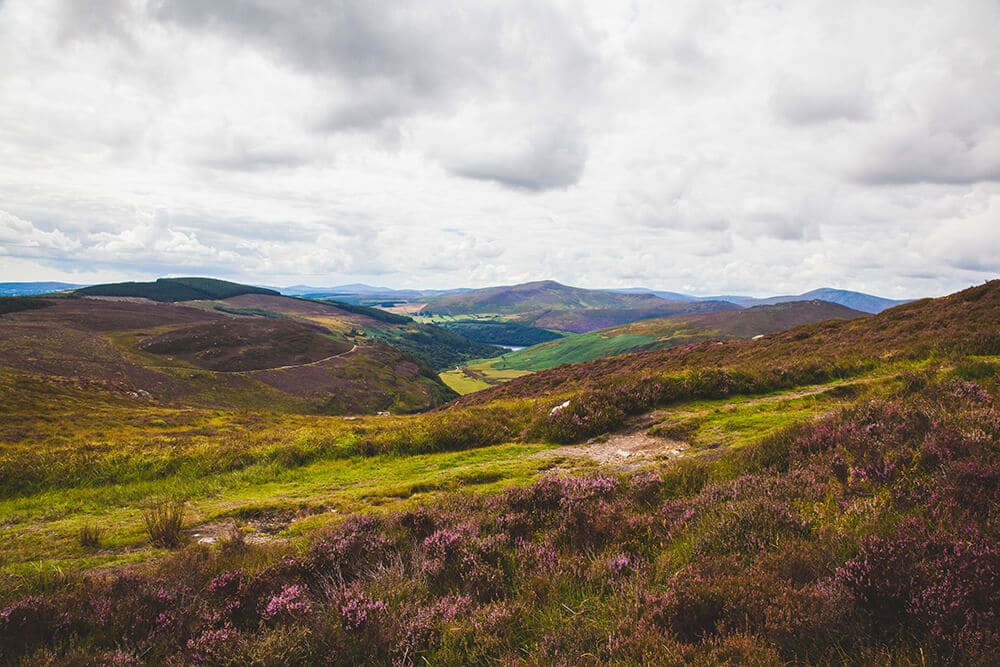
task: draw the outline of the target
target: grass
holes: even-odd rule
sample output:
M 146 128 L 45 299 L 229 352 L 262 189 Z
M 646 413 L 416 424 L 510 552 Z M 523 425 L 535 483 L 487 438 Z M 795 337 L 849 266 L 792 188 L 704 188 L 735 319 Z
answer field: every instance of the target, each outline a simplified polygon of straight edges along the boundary
M 460 395 L 463 395 L 491 387 L 493 385 L 477 377 L 471 376 L 463 367 L 440 373 L 439 377 L 447 386 Z
M 598 332 L 570 335 L 565 338 L 505 354 L 503 359 L 492 364 L 493 368 L 500 370 L 513 369 L 531 371 L 537 371 L 551 368 L 566 363 L 575 363 L 624 353 L 658 340 L 656 336 L 632 335 L 607 336 Z
M 425 503 L 461 490 L 483 493 L 529 482 L 555 462 L 544 454 L 549 444 L 504 444 L 451 452 L 410 455 L 351 456 L 349 444 L 359 438 L 406 432 L 428 420 L 426 416 L 345 419 L 215 410 L 183 410 L 111 406 L 91 413 L 77 412 L 23 419 L 22 430 L 34 434 L 35 447 L 55 447 L 54 461 L 79 448 L 74 442 L 87 442 L 95 477 L 87 485 L 52 485 L 30 494 L 0 500 L 0 516 L 8 517 L 0 526 L 0 574 L 18 580 L 47 565 L 71 571 L 159 557 L 162 551 L 149 545 L 142 510 L 163 496 L 183 499 L 187 505 L 188 527 L 234 519 L 280 531 L 283 537 L 302 535 L 351 513 L 389 510 Z M 847 402 L 838 382 L 811 388 L 814 394 L 799 396 L 799 391 L 774 392 L 761 396 L 683 402 L 657 411 L 652 433 L 678 422 L 690 422 L 688 457 L 743 446 L 786 425 L 828 412 Z M 83 548 L 78 535 L 86 526 L 101 530 L 101 549 Z M 587 459 L 559 461 L 559 465 L 588 469 Z M 873 378 L 892 377 L 901 370 L 893 366 Z M 108 465 L 120 471 L 117 484 L 110 473 L 98 471 Z M 71 439 L 65 439 L 67 424 L 75 425 Z
M 183 498 L 188 529 L 226 519 L 248 520 L 252 525 L 280 526 L 284 537 L 301 535 L 353 512 L 394 510 L 463 489 L 480 493 L 493 492 L 506 486 L 527 483 L 550 464 L 549 459 L 532 456 L 549 448 L 544 445 L 519 444 L 445 453 L 403 457 L 385 456 L 322 460 L 298 467 L 286 467 L 273 463 L 257 464 L 241 470 L 197 477 L 175 476 L 127 484 L 50 490 L 26 497 L 0 500 L 0 544 L 0 577 L 20 579 L 41 568 L 49 567 L 69 571 L 159 557 L 162 552 L 153 546 L 173 546 L 175 542 L 154 537 L 146 521 L 172 529 L 178 540 L 182 537 L 174 504 L 159 504 L 163 497 Z M 101 550 L 97 553 L 80 545 L 79 534 L 84 528 L 101 532 Z

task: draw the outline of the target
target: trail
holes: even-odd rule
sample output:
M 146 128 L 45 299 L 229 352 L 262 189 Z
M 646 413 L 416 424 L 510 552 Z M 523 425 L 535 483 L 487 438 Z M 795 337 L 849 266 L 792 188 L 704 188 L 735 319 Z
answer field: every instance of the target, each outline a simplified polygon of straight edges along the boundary
M 346 356 L 356 351 L 360 345 L 354 344 L 349 350 L 326 357 L 315 361 L 299 364 L 295 364 L 276 367 L 256 369 L 230 371 L 214 370 L 197 367 L 189 369 L 223 375 L 226 374 L 233 374 L 240 375 L 244 374 L 286 370 L 314 366 L 341 357 Z M 176 366 L 153 366 L 145 365 L 144 368 L 154 369 L 169 370 L 185 369 L 188 367 Z
M 318 365 L 330 360 L 348 355 L 352 353 L 359 347 L 358 344 L 354 344 L 350 349 L 344 352 L 332 355 L 316 361 L 310 362 L 263 369 L 257 369 L 242 371 L 216 371 L 214 372 L 227 374 L 240 373 L 250 373 L 272 371 L 293 369 Z
M 676 406 L 652 411 L 634 418 L 622 430 L 594 438 L 583 444 L 565 446 L 536 453 L 536 457 L 561 457 L 572 458 L 585 457 L 606 465 L 610 464 L 624 470 L 633 469 L 651 461 L 678 458 L 691 446 L 688 442 L 649 435 L 645 432 L 650 426 L 668 415 L 692 417 L 707 414 L 710 408 L 689 411 L 679 410 Z M 775 395 L 749 399 L 741 403 L 742 407 L 802 398 L 823 393 L 832 389 L 831 384 L 823 384 Z M 873 381 L 869 378 L 834 386 L 855 386 Z

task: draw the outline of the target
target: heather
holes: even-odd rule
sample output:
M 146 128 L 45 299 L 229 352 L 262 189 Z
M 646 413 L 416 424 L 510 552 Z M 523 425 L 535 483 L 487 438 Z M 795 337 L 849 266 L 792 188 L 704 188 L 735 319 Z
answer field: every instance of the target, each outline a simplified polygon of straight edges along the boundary
M 1000 636 L 1000 525 L 995 511 L 1000 497 L 1000 426 L 996 379 L 974 363 L 942 374 L 908 374 L 876 398 L 865 398 L 819 419 L 779 430 L 743 447 L 718 450 L 630 471 L 550 472 L 528 484 L 484 494 L 455 493 L 393 512 L 353 514 L 299 543 L 257 546 L 233 538 L 215 546 L 191 545 L 132 573 L 75 575 L 51 582 L 43 594 L 8 594 L 0 614 L 0 644 L 4 661 L 34 664 L 263 664 L 314 663 L 345 664 L 658 664 L 779 663 L 991 664 Z M 960 375 L 983 375 L 974 383 Z

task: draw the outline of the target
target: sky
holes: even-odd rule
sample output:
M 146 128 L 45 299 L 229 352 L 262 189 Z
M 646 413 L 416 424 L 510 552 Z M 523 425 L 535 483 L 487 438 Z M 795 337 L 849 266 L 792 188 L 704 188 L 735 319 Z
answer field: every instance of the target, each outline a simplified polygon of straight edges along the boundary
M 473 287 L 549 279 L 585 287 L 643 287 L 699 294 L 779 294 L 829 286 L 895 297 L 936 296 L 1000 276 L 1000 0 L 618 0 L 283 0 L 0 0 L 0 281 L 98 282 L 199 274 L 259 284 L 331 286 L 348 282 L 419 288 Z

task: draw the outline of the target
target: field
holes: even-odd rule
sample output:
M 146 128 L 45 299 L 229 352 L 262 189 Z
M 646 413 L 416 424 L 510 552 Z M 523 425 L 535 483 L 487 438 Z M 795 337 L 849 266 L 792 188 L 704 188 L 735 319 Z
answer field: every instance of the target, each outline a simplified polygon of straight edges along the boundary
M 0 369 L 0 661 L 30 664 L 346 664 L 721 664 L 990 664 L 1000 633 L 1000 540 L 996 511 L 1000 504 L 1000 283 L 990 283 L 941 299 L 911 303 L 868 318 L 808 325 L 752 341 L 706 342 L 574 364 L 510 380 L 420 415 L 318 416 L 262 407 L 159 404 L 94 387 L 65 369 L 62 382 L 37 380 L 42 367 L 89 369 L 72 355 L 49 360 L 26 342 L 8 344 L 24 368 Z M 124 349 L 109 342 L 86 354 Z

